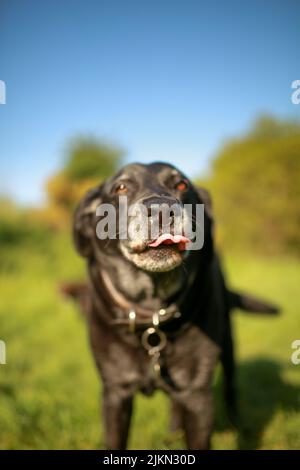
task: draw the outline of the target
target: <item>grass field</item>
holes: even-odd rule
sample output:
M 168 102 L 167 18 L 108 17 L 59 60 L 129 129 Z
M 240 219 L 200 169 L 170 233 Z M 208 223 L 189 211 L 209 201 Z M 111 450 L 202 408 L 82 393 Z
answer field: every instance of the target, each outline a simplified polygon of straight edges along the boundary
M 0 337 L 7 344 L 7 365 L 0 365 L 0 449 L 80 449 L 103 448 L 99 416 L 99 399 L 100 386 L 89 350 L 84 322 L 75 305 L 61 298 L 57 291 L 59 281 L 81 278 L 84 274 L 84 263 L 76 256 L 68 239 L 61 237 L 34 248 L 30 246 L 1 250 L 0 257 L 1 272 Z M 217 414 L 213 445 L 214 449 L 254 448 L 259 449 L 300 449 L 300 367 L 291 363 L 291 344 L 294 339 L 300 339 L 300 261 L 285 258 L 267 259 L 234 255 L 224 260 L 231 285 L 273 300 L 282 306 L 282 314 L 278 317 L 267 317 L 234 313 L 234 324 L 238 365 L 239 402 L 244 424 L 243 431 L 235 431 L 227 422 L 223 407 L 220 386 L 220 370 L 216 373 L 215 390 Z M 158 393 L 150 399 L 141 396 L 137 397 L 129 446 L 134 449 L 150 449 L 185 448 L 181 436 L 168 433 L 168 400 L 163 394 Z

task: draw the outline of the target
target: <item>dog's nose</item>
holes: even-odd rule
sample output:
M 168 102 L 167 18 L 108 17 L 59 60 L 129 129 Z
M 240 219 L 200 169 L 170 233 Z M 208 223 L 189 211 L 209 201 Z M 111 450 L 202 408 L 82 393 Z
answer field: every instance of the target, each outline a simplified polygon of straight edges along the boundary
M 160 228 L 165 222 L 173 226 L 175 221 L 175 213 L 172 207 L 176 203 L 178 206 L 178 201 L 172 197 L 166 196 L 155 196 L 144 199 L 143 203 L 147 209 L 148 216 L 149 218 L 153 217 L 158 216 L 158 221 Z M 163 217 L 162 212 L 164 208 L 168 211 L 167 216 Z

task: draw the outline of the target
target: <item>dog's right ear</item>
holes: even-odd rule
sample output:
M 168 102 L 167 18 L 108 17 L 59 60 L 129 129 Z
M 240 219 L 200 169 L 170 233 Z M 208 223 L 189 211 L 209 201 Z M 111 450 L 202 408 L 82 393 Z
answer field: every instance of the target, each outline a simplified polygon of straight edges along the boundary
M 93 243 L 92 239 L 95 234 L 95 227 L 93 227 L 92 220 L 98 206 L 101 202 L 101 188 L 97 187 L 87 192 L 80 202 L 76 210 L 75 211 L 73 225 L 73 237 L 76 248 L 80 255 L 84 257 L 88 257 L 92 256 L 93 252 Z

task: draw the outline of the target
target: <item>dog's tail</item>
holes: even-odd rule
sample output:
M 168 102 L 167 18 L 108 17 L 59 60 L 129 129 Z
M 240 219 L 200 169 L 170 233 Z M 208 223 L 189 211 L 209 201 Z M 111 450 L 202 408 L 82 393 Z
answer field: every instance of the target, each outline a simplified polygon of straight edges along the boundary
M 88 284 L 83 282 L 70 282 L 68 283 L 64 283 L 59 286 L 59 292 L 65 297 L 71 298 L 81 307 L 81 311 L 85 314 L 87 314 L 89 310 L 91 297 L 90 296 L 90 292 Z
M 228 291 L 229 302 L 230 308 L 238 308 L 244 311 L 255 313 L 273 314 L 277 314 L 281 311 L 279 307 L 263 300 L 250 295 L 232 291 Z

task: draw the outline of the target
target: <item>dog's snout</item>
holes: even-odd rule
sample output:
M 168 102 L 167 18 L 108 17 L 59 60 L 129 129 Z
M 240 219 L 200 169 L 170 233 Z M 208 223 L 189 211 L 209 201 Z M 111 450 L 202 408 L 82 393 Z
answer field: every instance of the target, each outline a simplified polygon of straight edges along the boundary
M 143 203 L 147 210 L 147 215 L 152 225 L 155 221 L 157 224 L 159 229 L 164 231 L 166 227 L 173 228 L 175 224 L 176 216 L 181 209 L 181 204 L 175 198 L 168 196 L 154 196 L 144 199 L 142 203 Z

